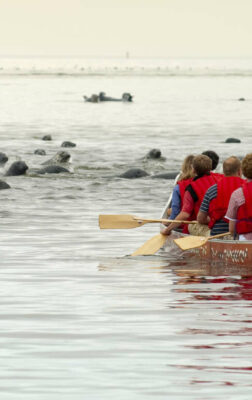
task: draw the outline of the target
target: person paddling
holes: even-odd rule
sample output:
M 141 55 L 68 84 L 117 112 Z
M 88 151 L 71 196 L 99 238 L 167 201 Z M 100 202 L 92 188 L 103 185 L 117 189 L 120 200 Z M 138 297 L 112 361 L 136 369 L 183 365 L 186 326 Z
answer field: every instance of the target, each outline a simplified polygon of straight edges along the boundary
M 193 169 L 196 175 L 191 182 L 186 188 L 183 200 L 183 206 L 181 211 L 175 219 L 179 222 L 174 222 L 168 225 L 167 228 L 162 229 L 161 232 L 163 234 L 169 235 L 173 229 L 179 227 L 181 223 L 178 221 L 185 220 L 191 220 L 196 219 L 196 217 L 205 194 L 206 190 L 211 186 L 217 182 L 216 178 L 212 175 L 210 173 L 212 166 L 212 160 L 208 156 L 204 155 L 199 155 L 194 158 L 193 163 Z M 201 230 L 194 230 L 192 223 L 189 227 L 189 232 L 198 235 L 202 234 Z M 193 226 L 199 228 L 197 224 Z M 205 229 L 205 226 L 202 227 Z
M 171 213 L 169 218 L 174 220 L 181 210 L 183 206 L 183 199 L 185 191 L 185 190 L 188 185 L 192 180 L 195 175 L 194 171 L 193 170 L 193 163 L 194 155 L 188 155 L 184 160 L 182 165 L 181 172 L 177 180 L 177 183 L 173 190 L 171 204 Z
M 223 169 L 224 175 L 221 180 L 207 190 L 199 210 L 197 217 L 197 221 L 201 224 L 209 225 L 208 226 L 211 232 L 206 232 L 207 235 L 215 235 L 221 233 L 228 232 L 228 221 L 224 219 L 227 210 L 229 202 L 232 192 L 243 185 L 244 181 L 241 177 L 242 174 L 241 169 L 241 162 L 236 156 L 232 156 L 223 161 Z
M 229 220 L 229 230 L 234 236 L 238 235 L 239 240 L 252 240 L 252 153 L 246 155 L 242 162 L 241 166 L 243 175 L 248 179 L 243 183 L 242 188 L 239 188 L 232 193 L 229 203 L 227 212 L 225 218 Z

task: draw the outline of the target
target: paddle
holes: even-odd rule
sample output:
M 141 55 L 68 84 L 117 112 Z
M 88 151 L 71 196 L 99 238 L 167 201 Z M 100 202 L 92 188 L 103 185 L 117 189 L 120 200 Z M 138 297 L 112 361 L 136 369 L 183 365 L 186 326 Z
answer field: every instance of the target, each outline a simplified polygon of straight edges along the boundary
M 226 232 L 224 233 L 219 234 L 212 236 L 207 237 L 199 236 L 193 236 L 191 235 L 186 237 L 175 239 L 174 238 L 174 243 L 178 246 L 183 250 L 187 250 L 203 246 L 207 241 L 215 238 L 222 237 L 226 235 L 230 234 L 230 232 Z
M 196 221 L 183 221 L 164 219 L 147 219 L 133 216 L 131 215 L 123 214 L 121 215 L 99 215 L 99 225 L 101 229 L 127 229 L 139 227 L 145 224 L 150 223 L 162 223 L 164 224 L 172 222 L 176 222 L 190 224 L 192 223 L 195 224 L 199 223 Z
M 167 235 L 158 234 L 153 237 L 146 242 L 139 248 L 134 252 L 130 255 L 132 256 L 145 255 L 151 255 L 156 253 L 164 244 L 167 238 Z

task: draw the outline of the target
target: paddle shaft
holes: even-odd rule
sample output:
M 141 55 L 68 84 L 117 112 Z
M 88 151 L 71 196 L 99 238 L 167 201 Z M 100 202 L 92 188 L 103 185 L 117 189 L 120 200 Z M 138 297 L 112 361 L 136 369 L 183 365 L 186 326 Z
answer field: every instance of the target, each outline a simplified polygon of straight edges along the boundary
M 230 234 L 230 232 L 226 232 L 224 233 L 223 233 L 207 237 L 207 241 L 208 240 L 216 238 L 225 236 Z
M 163 223 L 163 224 L 176 222 L 180 223 L 189 224 L 198 224 L 198 222 L 196 221 L 173 220 L 169 219 L 150 219 L 135 217 L 132 218 L 136 220 L 136 221 L 140 221 L 148 223 Z
M 99 215 L 99 225 L 101 229 L 125 229 L 136 228 L 148 223 L 159 223 L 168 224 L 177 220 L 165 219 L 151 219 L 138 217 L 131 215 L 124 214 L 120 214 L 118 215 Z M 197 221 L 179 221 L 179 223 L 183 223 L 183 222 L 188 224 L 192 223 L 196 223 L 197 225 Z

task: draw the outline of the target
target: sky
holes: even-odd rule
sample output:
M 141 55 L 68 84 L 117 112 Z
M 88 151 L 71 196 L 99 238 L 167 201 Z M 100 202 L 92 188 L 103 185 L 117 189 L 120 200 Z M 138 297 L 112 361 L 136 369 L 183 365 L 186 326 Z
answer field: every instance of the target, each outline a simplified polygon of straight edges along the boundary
M 250 41 L 252 37 L 252 0 L 0 0 L 0 56 L 12 55 L 19 56 L 35 55 L 52 56 L 77 56 L 124 57 L 127 51 L 133 57 L 252 57 L 252 46 Z

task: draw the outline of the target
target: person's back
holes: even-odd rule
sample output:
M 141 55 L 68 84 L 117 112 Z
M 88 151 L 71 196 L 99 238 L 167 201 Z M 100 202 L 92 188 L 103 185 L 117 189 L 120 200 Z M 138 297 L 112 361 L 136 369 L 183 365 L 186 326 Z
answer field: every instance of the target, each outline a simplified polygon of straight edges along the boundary
M 224 176 L 214 185 L 209 188 L 205 195 L 200 207 L 197 217 L 198 222 L 202 224 L 207 224 L 211 230 L 211 236 L 219 233 L 223 233 L 228 231 L 228 225 L 227 220 L 224 219 L 228 206 L 229 200 L 233 191 L 242 185 L 244 181 L 241 177 L 241 165 L 240 160 L 236 157 L 232 156 L 225 160 L 223 164 L 223 168 Z
M 249 153 L 242 161 L 242 170 L 243 174 L 247 180 L 243 184 L 241 188 L 239 188 L 232 193 L 229 203 L 227 212 L 225 217 L 229 220 L 229 229 L 231 233 L 235 235 L 237 233 L 239 236 L 239 240 L 252 240 L 252 153 Z
M 175 219 L 181 210 L 183 205 L 183 199 L 185 191 L 186 188 L 191 181 L 194 175 L 193 170 L 192 164 L 194 157 L 193 155 L 188 155 L 184 160 L 182 165 L 181 172 L 177 180 L 177 183 L 173 191 L 171 203 L 171 210 L 170 219 Z
M 191 217 L 196 218 L 198 212 L 202 201 L 207 190 L 211 186 L 217 182 L 214 176 L 210 174 L 212 163 L 211 159 L 205 155 L 200 155 L 195 157 L 193 165 L 196 175 L 186 189 L 186 192 L 190 193 L 190 196 L 193 201 L 193 204 L 192 202 L 187 194 L 185 194 L 184 199 L 185 203 L 187 199 L 190 201 L 191 207 L 187 210 L 190 211 Z

